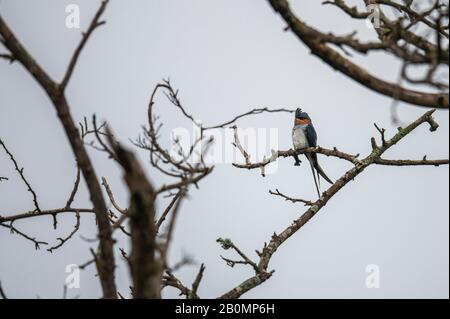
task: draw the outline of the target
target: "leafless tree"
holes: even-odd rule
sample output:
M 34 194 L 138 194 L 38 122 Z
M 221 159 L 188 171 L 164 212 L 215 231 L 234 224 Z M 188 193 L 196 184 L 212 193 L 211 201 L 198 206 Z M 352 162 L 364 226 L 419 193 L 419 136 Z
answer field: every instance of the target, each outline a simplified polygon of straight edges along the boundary
M 257 254 L 256 262 L 230 239 L 220 237 L 217 242 L 226 250 L 234 251 L 238 258 L 221 257 L 230 266 L 242 265 L 251 267 L 256 274 L 219 297 L 226 299 L 239 297 L 269 279 L 274 272 L 269 267 L 270 260 L 277 250 L 323 208 L 343 188 L 371 165 L 405 166 L 448 165 L 448 159 L 430 160 L 425 157 L 417 160 L 383 158 L 384 153 L 421 125 L 428 124 L 433 132 L 439 127 L 433 117 L 434 110 L 429 110 L 411 124 L 398 130 L 390 139 L 386 137 L 386 130 L 374 125 L 380 135 L 380 143 L 371 138 L 372 152 L 363 158 L 339 150 L 319 147 L 302 150 L 274 151 L 261 162 L 253 162 L 240 141 L 236 123 L 244 117 L 265 113 L 293 112 L 293 110 L 260 108 L 247 111 L 225 122 L 199 128 L 201 133 L 188 149 L 183 148 L 179 141 L 174 140 L 174 147 L 178 149 L 179 158 L 175 158 L 160 142 L 162 122 L 155 114 L 156 96 L 162 92 L 180 114 L 197 125 L 195 119 L 182 104 L 178 93 L 169 80 L 157 84 L 149 97 L 147 123 L 140 137 L 132 143 L 138 151 L 148 152 L 150 167 L 170 178 L 170 183 L 158 185 L 146 177 L 147 168 L 140 163 L 131 148 L 122 144 L 107 123 L 98 123 L 95 116 L 77 125 L 71 114 L 70 105 L 65 93 L 81 53 L 93 32 L 106 22 L 101 19 L 109 1 L 103 0 L 72 56 L 61 81 L 53 80 L 25 48 L 0 15 L 0 40 L 6 50 L 0 57 L 7 61 L 20 63 L 48 95 L 63 127 L 77 163 L 74 183 L 67 198 L 59 208 L 46 208 L 41 206 L 37 194 L 9 145 L 0 138 L 0 147 L 9 158 L 15 171 L 23 182 L 31 197 L 33 209 L 24 213 L 0 216 L 0 226 L 33 243 L 37 249 L 46 246 L 49 253 L 64 246 L 80 230 L 80 220 L 84 214 L 95 214 L 98 230 L 98 247 L 92 254 L 92 259 L 80 267 L 96 264 L 104 298 L 124 298 L 117 290 L 115 278 L 116 256 L 114 233 L 120 231 L 130 238 L 131 250 L 129 254 L 120 248 L 120 253 L 128 262 L 132 284 L 132 297 L 137 298 L 161 298 L 161 289 L 172 286 L 188 299 L 200 298 L 198 292 L 206 267 L 202 264 L 193 283 L 189 286 L 182 283 L 175 275 L 176 269 L 191 261 L 187 258 L 174 266 L 169 266 L 168 255 L 177 218 L 181 212 L 181 205 L 192 187 L 196 187 L 213 172 L 214 167 L 203 161 L 214 141 L 207 132 L 214 129 L 234 130 L 234 146 L 243 155 L 244 163 L 233 163 L 237 169 L 260 169 L 263 176 L 266 166 L 279 159 L 307 153 L 317 153 L 350 163 L 353 167 L 347 171 L 315 201 L 290 197 L 277 190 L 269 193 L 295 204 L 299 203 L 306 206 L 305 212 L 282 232 L 275 233 Z M 283 18 L 294 33 L 317 55 L 327 63 L 374 90 L 410 103 L 437 108 L 448 108 L 448 95 L 444 93 L 421 93 L 387 83 L 372 76 L 336 52 L 331 45 L 341 48 L 348 47 L 359 52 L 366 53 L 372 50 L 383 50 L 405 60 L 404 78 L 413 83 L 406 73 L 408 64 L 426 63 L 431 65 L 430 72 L 423 81 L 440 90 L 448 88 L 433 78 L 439 64 L 448 65 L 448 48 L 432 43 L 409 30 L 419 22 L 436 31 L 436 37 L 448 39 L 448 28 L 441 23 L 448 17 L 448 9 L 437 3 L 426 12 L 419 12 L 406 5 L 402 5 L 389 1 L 375 1 L 379 5 L 390 6 L 405 13 L 409 24 L 404 25 L 404 20 L 393 21 L 381 14 L 384 31 L 379 34 L 380 42 L 363 44 L 351 36 L 337 36 L 321 33 L 307 26 L 293 14 L 286 0 L 270 0 L 270 4 Z M 75 224 L 72 231 L 52 245 L 23 232 L 16 227 L 19 222 L 47 216 L 52 216 L 54 229 L 58 228 L 58 216 L 69 213 L 75 217 Z M 106 178 L 99 179 L 87 150 L 91 146 L 119 164 L 129 193 L 128 207 L 120 207 Z M 76 207 L 73 202 L 79 191 L 81 178 L 85 179 L 92 207 Z M 325 2 L 341 8 L 353 18 L 367 18 L 368 13 L 347 7 L 343 1 Z M 170 198 L 169 204 L 162 212 L 157 211 L 155 203 L 161 198 Z M 0 297 L 7 297 L 0 284 Z M 7 177 L 0 177 L 0 182 L 7 182 Z M 192 163 L 193 156 L 201 160 Z

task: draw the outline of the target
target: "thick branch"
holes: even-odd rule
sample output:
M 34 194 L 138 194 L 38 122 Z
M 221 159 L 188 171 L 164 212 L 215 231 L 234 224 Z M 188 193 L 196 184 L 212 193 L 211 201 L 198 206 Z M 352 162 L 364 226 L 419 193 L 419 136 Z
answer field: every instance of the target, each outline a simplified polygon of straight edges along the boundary
M 405 88 L 393 83 L 386 82 L 370 74 L 365 70 L 340 54 L 329 46 L 321 41 L 326 35 L 308 26 L 293 13 L 287 0 L 268 0 L 273 9 L 278 12 L 298 38 L 306 45 L 310 48 L 312 53 L 320 58 L 332 67 L 370 89 L 382 94 L 392 97 L 405 102 L 421 106 L 448 109 L 449 105 L 448 94 L 437 94 L 421 92 Z
M 155 201 L 156 195 L 153 187 L 147 179 L 142 168 L 134 154 L 120 146 L 117 142 L 113 140 L 112 134 L 108 134 L 109 142 L 118 160 L 124 171 L 124 179 L 130 193 L 130 203 L 127 211 L 130 221 L 132 248 L 130 259 L 130 265 L 133 281 L 133 296 L 137 299 L 160 299 L 160 283 L 162 279 L 162 265 L 156 255 L 157 250 L 155 221 Z
M 390 166 L 435 166 L 437 167 L 443 165 L 449 165 L 449 161 L 448 159 L 436 160 L 429 160 L 425 159 L 419 160 L 392 160 L 379 158 L 374 160 L 374 164 Z

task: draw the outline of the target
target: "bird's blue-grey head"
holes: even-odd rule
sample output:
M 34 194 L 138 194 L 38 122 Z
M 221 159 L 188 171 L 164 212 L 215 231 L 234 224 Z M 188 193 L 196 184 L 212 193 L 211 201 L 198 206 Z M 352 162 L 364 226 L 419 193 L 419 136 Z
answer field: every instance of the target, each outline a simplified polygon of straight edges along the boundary
M 302 111 L 302 109 L 298 108 L 295 112 L 295 118 L 299 120 L 304 120 L 310 122 L 311 122 L 311 118 L 309 117 L 308 113 Z

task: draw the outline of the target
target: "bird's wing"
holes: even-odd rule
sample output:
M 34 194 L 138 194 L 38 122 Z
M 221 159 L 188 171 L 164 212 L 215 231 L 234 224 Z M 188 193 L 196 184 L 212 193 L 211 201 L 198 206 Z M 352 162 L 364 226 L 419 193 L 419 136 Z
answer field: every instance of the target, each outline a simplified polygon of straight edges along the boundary
M 318 175 L 322 177 L 328 182 L 331 184 L 334 184 L 331 180 L 325 173 L 321 167 L 318 162 L 317 156 L 316 152 L 311 154 L 307 154 L 309 155 L 308 157 L 316 170 Z M 315 129 L 313 125 L 311 124 L 307 126 L 305 131 L 307 140 L 310 147 L 316 147 L 317 145 L 317 134 Z M 318 178 L 319 184 L 319 188 L 320 186 L 320 178 Z
M 315 129 L 313 125 L 311 124 L 307 126 L 305 130 L 307 140 L 308 140 L 309 147 L 316 147 L 317 145 L 317 134 Z

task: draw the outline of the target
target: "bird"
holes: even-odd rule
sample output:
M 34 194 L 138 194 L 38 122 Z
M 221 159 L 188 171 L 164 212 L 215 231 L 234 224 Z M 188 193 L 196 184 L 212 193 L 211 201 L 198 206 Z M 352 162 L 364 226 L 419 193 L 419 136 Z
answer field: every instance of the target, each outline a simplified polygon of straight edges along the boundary
M 300 150 L 308 148 L 317 146 L 317 133 L 314 127 L 311 119 L 308 113 L 302 111 L 302 109 L 298 108 L 295 113 L 295 119 L 294 126 L 292 131 L 292 135 L 293 145 L 295 150 Z M 305 155 L 310 163 L 313 175 L 316 188 L 319 198 L 321 197 L 320 188 L 320 176 L 325 179 L 328 183 L 333 184 L 331 180 L 325 173 L 321 166 L 319 165 L 316 153 L 307 153 Z M 301 162 L 297 154 L 294 155 L 295 161 L 295 166 L 299 166 Z M 315 177 L 317 172 L 317 178 Z

